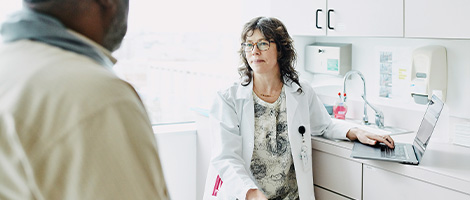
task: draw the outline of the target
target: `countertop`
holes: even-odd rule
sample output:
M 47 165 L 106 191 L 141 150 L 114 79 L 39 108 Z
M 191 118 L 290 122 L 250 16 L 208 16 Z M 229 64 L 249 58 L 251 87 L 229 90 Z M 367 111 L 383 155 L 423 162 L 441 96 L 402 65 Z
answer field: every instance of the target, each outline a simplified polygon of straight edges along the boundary
M 451 143 L 447 143 L 439 141 L 435 141 L 431 138 L 430 142 L 419 165 L 411 165 L 386 161 L 371 160 L 363 159 L 356 159 L 350 157 L 353 142 L 345 141 L 337 141 L 326 139 L 322 137 L 312 137 L 312 148 L 321 151 L 345 158 L 371 166 L 413 178 L 453 190 L 459 191 L 470 195 L 470 148 L 456 145 Z M 392 136 L 395 142 L 408 143 L 412 143 L 416 134 L 415 132 L 410 134 L 396 135 Z

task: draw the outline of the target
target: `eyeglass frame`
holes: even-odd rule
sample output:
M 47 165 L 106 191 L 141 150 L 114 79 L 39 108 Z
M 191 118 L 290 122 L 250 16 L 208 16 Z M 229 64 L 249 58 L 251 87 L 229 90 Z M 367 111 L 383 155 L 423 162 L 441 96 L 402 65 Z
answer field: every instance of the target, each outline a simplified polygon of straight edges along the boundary
M 249 42 L 245 42 L 241 43 L 244 53 L 245 52 L 253 51 L 255 46 L 261 51 L 268 51 L 270 47 L 270 43 L 275 43 L 275 41 L 264 39 L 263 39 L 259 41 L 254 43 Z M 265 42 L 263 41 L 267 41 L 268 45 L 268 48 L 264 50 L 261 50 L 258 45 L 261 42 Z M 253 45 L 251 49 L 252 50 L 247 51 L 245 46 L 245 44 L 251 44 Z

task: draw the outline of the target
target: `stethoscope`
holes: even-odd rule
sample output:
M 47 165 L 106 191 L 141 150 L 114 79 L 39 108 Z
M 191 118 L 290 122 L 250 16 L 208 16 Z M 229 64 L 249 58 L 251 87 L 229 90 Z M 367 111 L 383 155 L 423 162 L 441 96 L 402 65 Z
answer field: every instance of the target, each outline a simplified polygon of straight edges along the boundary
M 308 148 L 306 144 L 304 135 L 306 131 L 305 127 L 302 124 L 300 127 L 299 125 L 298 131 L 302 136 L 302 145 L 300 154 L 300 158 L 302 161 L 304 168 L 305 171 L 309 169 L 308 154 Z

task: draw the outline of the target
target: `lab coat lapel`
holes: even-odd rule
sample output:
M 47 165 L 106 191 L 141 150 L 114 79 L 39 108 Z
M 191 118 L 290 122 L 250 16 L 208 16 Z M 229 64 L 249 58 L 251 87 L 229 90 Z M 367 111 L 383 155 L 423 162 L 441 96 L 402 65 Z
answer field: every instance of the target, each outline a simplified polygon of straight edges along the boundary
M 300 199 L 310 199 L 314 198 L 313 189 L 313 185 L 311 165 L 311 151 L 307 151 L 308 156 L 308 165 L 304 167 L 303 162 L 300 158 L 301 147 L 303 146 L 302 136 L 299 131 L 299 127 L 303 126 L 305 129 L 304 135 L 307 148 L 311 150 L 310 136 L 310 127 L 308 105 L 305 93 L 300 93 L 296 91 L 300 88 L 297 84 L 291 82 L 291 85 L 286 84 L 286 97 L 289 137 L 290 143 L 296 174 Z
M 290 144 L 294 160 L 294 162 L 297 162 L 297 158 L 296 156 L 300 155 L 300 150 L 302 142 L 302 138 L 300 133 L 297 131 L 300 126 L 308 127 L 303 121 L 302 110 L 298 108 L 299 104 L 302 95 L 297 92 L 298 86 L 297 84 L 289 84 L 291 85 L 285 84 L 287 114 L 288 124 L 288 132 Z M 296 168 L 297 171 L 297 165 Z
M 298 87 L 299 88 L 296 84 L 292 84 L 292 82 L 289 86 L 288 84 L 285 85 L 286 97 L 287 115 L 289 124 L 292 124 L 296 111 L 297 113 L 298 99 L 299 95 L 297 93 L 296 95 Z
M 241 106 L 243 108 L 237 112 L 241 113 L 239 115 L 240 129 L 242 134 L 243 142 L 243 153 L 242 151 L 243 157 L 248 170 L 250 165 L 254 146 L 254 105 L 252 93 L 253 87 L 253 81 L 249 85 L 245 86 L 239 85 L 236 95 L 237 102 L 243 102 Z

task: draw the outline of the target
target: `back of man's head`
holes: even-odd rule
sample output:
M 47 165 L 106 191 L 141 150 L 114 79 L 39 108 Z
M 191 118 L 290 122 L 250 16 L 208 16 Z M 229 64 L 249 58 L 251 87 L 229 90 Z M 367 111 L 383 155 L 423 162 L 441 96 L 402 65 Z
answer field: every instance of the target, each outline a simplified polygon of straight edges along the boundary
M 24 0 L 25 2 L 32 3 L 37 3 L 41 2 L 52 1 L 50 0 Z
M 84 35 L 94 41 L 111 51 L 117 50 L 127 30 L 127 17 L 129 2 L 129 0 L 23 0 L 24 6 L 35 11 L 50 15 L 56 18 L 63 23 L 66 27 Z
M 58 18 L 63 18 L 64 16 L 77 17 L 79 16 L 79 13 L 84 11 L 84 6 L 88 0 L 23 0 L 24 6 L 35 11 L 51 15 Z

